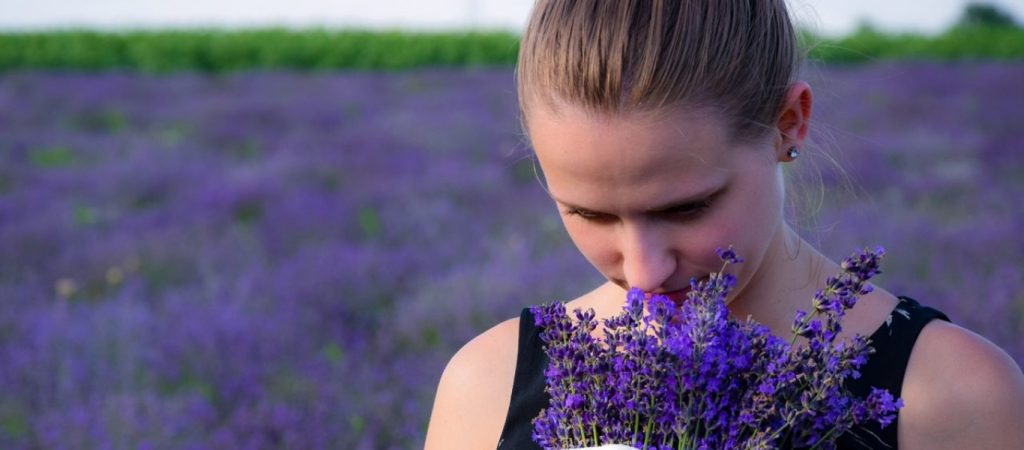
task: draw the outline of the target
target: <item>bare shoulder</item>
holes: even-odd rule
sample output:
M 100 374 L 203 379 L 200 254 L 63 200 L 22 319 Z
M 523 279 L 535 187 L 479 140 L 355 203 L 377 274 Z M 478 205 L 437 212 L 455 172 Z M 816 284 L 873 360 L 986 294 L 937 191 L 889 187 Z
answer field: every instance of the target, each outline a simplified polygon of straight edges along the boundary
M 1024 383 L 1024 374 L 1014 360 L 1004 351 L 980 335 L 946 321 L 934 320 L 923 328 L 910 356 L 901 395 L 906 406 L 899 413 L 898 436 L 901 448 L 918 449 L 972 448 L 1011 449 L 1024 448 Z
M 515 369 L 518 346 L 519 317 L 502 322 L 477 336 L 462 347 L 449 361 L 439 381 L 425 443 L 425 450 L 444 449 L 475 449 L 496 447 L 509 405 Z

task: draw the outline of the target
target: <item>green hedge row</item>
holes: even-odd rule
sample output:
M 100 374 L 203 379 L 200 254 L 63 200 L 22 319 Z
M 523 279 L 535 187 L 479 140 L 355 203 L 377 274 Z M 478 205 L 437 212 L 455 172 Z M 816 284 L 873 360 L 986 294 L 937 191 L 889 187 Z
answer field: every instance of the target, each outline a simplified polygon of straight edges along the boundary
M 863 27 L 848 36 L 836 39 L 820 39 L 805 35 L 805 42 L 811 42 L 810 58 L 830 63 L 847 63 L 866 62 L 884 59 L 972 60 L 980 59 L 1011 60 L 1024 59 L 1024 28 L 1012 27 L 971 27 L 954 27 L 939 35 L 931 36 L 916 34 L 888 34 L 877 31 L 869 27 Z
M 331 70 L 338 69 L 394 70 L 426 66 L 478 66 L 515 64 L 519 36 L 505 32 L 443 32 L 427 33 L 368 31 L 291 30 L 272 28 L 235 31 L 208 29 L 155 31 L 105 32 L 82 30 L 0 34 L 0 71 L 31 69 L 101 70 L 120 69 L 157 73 L 185 70 L 205 72 L 225 72 L 247 69 Z M 883 34 L 866 27 L 840 39 L 824 39 L 803 35 L 812 44 L 811 58 L 828 63 L 869 61 L 878 59 L 907 58 L 950 60 L 959 59 L 1024 59 L 1024 29 L 1013 27 L 992 28 L 976 27 L 958 27 L 937 36 Z
M 62 69 L 85 70 L 125 69 L 159 73 L 183 70 L 207 72 L 224 72 L 245 69 L 357 69 L 392 70 L 431 65 L 459 66 L 476 65 L 506 65 L 514 62 L 518 44 L 517 36 L 510 33 L 487 32 L 479 33 L 423 33 L 319 30 L 293 31 L 285 29 L 254 29 L 239 31 L 207 30 L 182 30 L 125 32 L 67 31 L 40 33 L 0 34 L 0 70 L 25 69 Z

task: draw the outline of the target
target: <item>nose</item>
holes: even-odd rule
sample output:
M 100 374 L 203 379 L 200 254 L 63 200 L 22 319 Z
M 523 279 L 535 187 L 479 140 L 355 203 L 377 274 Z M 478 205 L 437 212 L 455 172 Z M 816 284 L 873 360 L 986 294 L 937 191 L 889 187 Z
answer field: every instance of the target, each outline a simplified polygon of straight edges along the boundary
M 671 288 L 665 285 L 677 267 L 677 258 L 668 241 L 662 237 L 658 230 L 639 225 L 624 228 L 620 249 L 621 253 L 623 276 L 630 287 L 639 288 L 646 292 L 656 291 L 660 288 Z

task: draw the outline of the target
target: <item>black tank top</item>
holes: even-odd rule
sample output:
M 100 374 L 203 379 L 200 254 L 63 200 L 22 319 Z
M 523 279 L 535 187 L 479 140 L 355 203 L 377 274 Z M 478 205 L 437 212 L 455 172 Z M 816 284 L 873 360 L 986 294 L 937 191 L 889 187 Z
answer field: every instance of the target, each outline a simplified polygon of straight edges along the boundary
M 860 369 L 861 377 L 857 379 L 848 378 L 845 383 L 850 392 L 860 397 L 867 397 L 871 387 L 886 389 L 896 397 L 900 396 L 904 375 L 912 348 L 920 332 L 927 323 L 933 319 L 949 320 L 947 316 L 938 310 L 925 306 L 910 297 L 900 296 L 900 303 L 894 308 L 886 322 L 871 335 L 871 345 L 876 351 Z M 544 392 L 545 380 L 543 373 L 549 362 L 529 308 L 524 308 L 520 315 L 518 352 L 510 405 L 498 445 L 498 450 L 532 450 L 542 448 L 531 440 L 533 427 L 531 422 L 549 402 L 549 396 Z M 837 443 L 838 449 L 897 449 L 897 419 L 883 429 L 875 422 L 846 433 L 839 438 Z

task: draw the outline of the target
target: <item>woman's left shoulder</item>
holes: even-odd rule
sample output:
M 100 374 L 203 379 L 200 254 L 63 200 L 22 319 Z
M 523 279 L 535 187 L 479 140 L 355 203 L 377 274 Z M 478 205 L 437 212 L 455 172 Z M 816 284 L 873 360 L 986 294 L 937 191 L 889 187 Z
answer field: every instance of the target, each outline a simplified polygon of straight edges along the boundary
M 1024 374 L 1014 360 L 1003 350 L 985 338 L 969 330 L 942 320 L 932 320 L 922 330 L 912 350 L 905 375 L 901 396 L 905 405 L 899 414 L 898 433 L 901 448 L 915 449 L 920 448 L 938 449 L 945 448 L 1024 448 L 1024 389 Z

